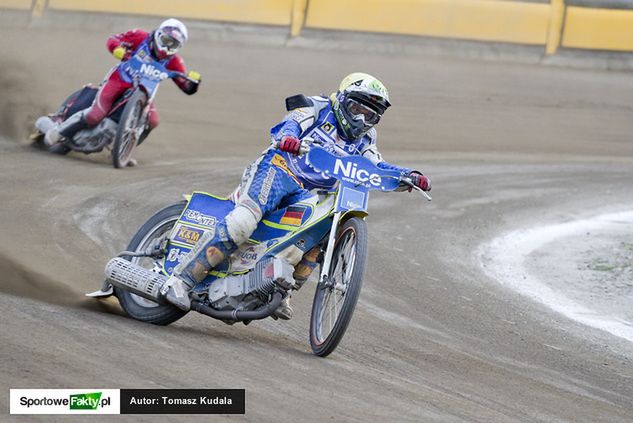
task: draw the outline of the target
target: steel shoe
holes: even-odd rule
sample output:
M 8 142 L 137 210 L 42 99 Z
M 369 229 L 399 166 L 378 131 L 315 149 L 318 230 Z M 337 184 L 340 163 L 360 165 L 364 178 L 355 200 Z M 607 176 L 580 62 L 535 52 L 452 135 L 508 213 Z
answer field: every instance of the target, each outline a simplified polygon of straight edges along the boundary
M 288 297 L 284 298 L 279 306 L 273 313 L 273 318 L 278 318 L 284 320 L 290 320 L 293 315 L 293 310 L 289 304 L 290 296 L 286 296 Z

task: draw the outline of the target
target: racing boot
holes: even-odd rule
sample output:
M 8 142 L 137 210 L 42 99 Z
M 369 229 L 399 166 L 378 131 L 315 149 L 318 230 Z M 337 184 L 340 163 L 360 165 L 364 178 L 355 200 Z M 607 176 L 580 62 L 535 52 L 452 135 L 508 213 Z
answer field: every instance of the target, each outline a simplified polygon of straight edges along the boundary
M 304 284 L 318 265 L 317 261 L 320 251 L 320 247 L 316 246 L 306 253 L 300 262 L 295 266 L 295 270 L 293 274 L 296 283 L 295 288 L 297 291 Z M 285 320 L 289 320 L 293 315 L 293 310 L 290 304 L 290 294 L 287 297 L 283 299 L 280 305 L 273 313 L 273 318 L 277 318 Z
M 319 246 L 315 246 L 303 256 L 302 260 L 295 266 L 295 270 L 293 276 L 296 282 L 297 286 L 297 290 L 304 284 L 311 275 L 314 270 L 318 265 L 318 258 L 321 250 Z
M 190 302 L 189 293 L 195 285 L 202 281 L 208 274 L 210 270 L 219 264 L 235 250 L 238 246 L 227 236 L 221 236 L 227 233 L 222 224 L 218 224 L 216 227 L 217 234 L 215 235 L 208 231 L 203 234 L 194 247 L 180 263 L 175 268 L 173 273 L 161 289 L 161 294 L 171 303 L 184 310 L 190 309 Z
M 76 113 L 58 126 L 54 126 L 47 131 L 44 138 L 44 143 L 49 147 L 59 142 L 63 139 L 71 139 L 79 131 L 89 127 L 85 120 L 83 111 L 81 111 Z

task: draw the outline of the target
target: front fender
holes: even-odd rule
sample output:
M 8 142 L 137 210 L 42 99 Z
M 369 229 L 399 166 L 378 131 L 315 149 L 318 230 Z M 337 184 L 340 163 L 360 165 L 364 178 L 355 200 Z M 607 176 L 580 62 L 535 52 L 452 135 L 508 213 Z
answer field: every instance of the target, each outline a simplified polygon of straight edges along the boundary
M 347 220 L 352 217 L 357 217 L 364 220 L 368 215 L 368 212 L 360 210 L 348 210 L 342 214 L 339 220 L 340 224 L 341 223 Z

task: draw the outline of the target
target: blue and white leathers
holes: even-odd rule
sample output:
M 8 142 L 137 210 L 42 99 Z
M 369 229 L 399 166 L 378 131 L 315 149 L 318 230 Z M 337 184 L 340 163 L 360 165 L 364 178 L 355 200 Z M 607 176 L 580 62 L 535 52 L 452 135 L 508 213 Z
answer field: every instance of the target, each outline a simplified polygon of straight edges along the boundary
M 409 173 L 411 169 L 392 165 L 384 161 L 376 146 L 377 133 L 374 127 L 360 138 L 356 140 L 345 140 L 338 134 L 336 119 L 333 112 L 330 100 L 325 97 L 316 96 L 309 98 L 313 105 L 292 110 L 283 121 L 271 129 L 271 136 L 274 141 L 279 141 L 284 136 L 293 136 L 301 139 L 305 137 L 315 139 L 321 143 L 321 147 L 332 153 L 340 156 L 349 155 L 360 155 L 368 159 L 380 168 L 399 171 L 403 174 Z M 337 180 L 333 178 L 327 178 L 317 171 L 308 163 L 306 155 L 296 156 L 289 153 L 281 153 L 288 163 L 288 166 L 293 173 L 303 184 L 306 189 L 320 188 L 325 189 L 332 188 Z
M 254 162 L 244 171 L 240 185 L 230 196 L 236 207 L 217 223 L 215 235 L 204 234 L 190 253 L 175 270 L 176 276 L 187 278 L 193 283 L 199 282 L 200 273 L 197 269 L 204 268 L 207 272 L 215 265 L 209 261 L 209 251 L 217 251 L 222 253 L 216 257 L 226 257 L 232 253 L 253 234 L 263 217 L 279 208 L 312 196 L 310 189 L 332 189 L 338 181 L 315 169 L 309 164 L 307 155 L 298 156 L 278 150 L 274 144 L 285 135 L 290 135 L 300 138 L 308 137 L 318 141 L 323 149 L 337 156 L 361 155 L 381 169 L 406 174 L 411 170 L 384 162 L 376 146 L 376 132 L 373 128 L 358 140 L 346 141 L 338 136 L 336 122 L 329 99 L 322 97 L 309 97 L 313 105 L 292 110 L 281 123 L 271 129 L 271 146 Z

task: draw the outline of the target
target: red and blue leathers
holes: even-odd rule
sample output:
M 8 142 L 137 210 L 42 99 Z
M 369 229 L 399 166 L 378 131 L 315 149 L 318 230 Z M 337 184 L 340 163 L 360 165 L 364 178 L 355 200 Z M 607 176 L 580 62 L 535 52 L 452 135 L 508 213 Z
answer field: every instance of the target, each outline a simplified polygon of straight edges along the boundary
M 92 105 L 83 118 L 88 126 L 95 126 L 108 114 L 113 104 L 132 84 L 126 80 L 120 69 L 119 64 L 108 73 L 99 89 Z M 128 55 L 134 52 L 145 42 L 152 43 L 152 34 L 140 29 L 135 29 L 127 32 L 111 36 L 107 41 L 106 46 L 111 53 L 118 47 L 123 47 L 128 51 Z M 186 68 L 182 58 L 177 54 L 162 60 L 166 68 L 172 71 L 186 73 Z M 198 85 L 183 78 L 177 78 L 173 80 L 182 91 L 190 95 L 197 91 Z M 148 124 L 151 130 L 159 124 L 159 117 L 153 102 L 150 107 Z M 124 57 L 124 61 L 128 58 Z

